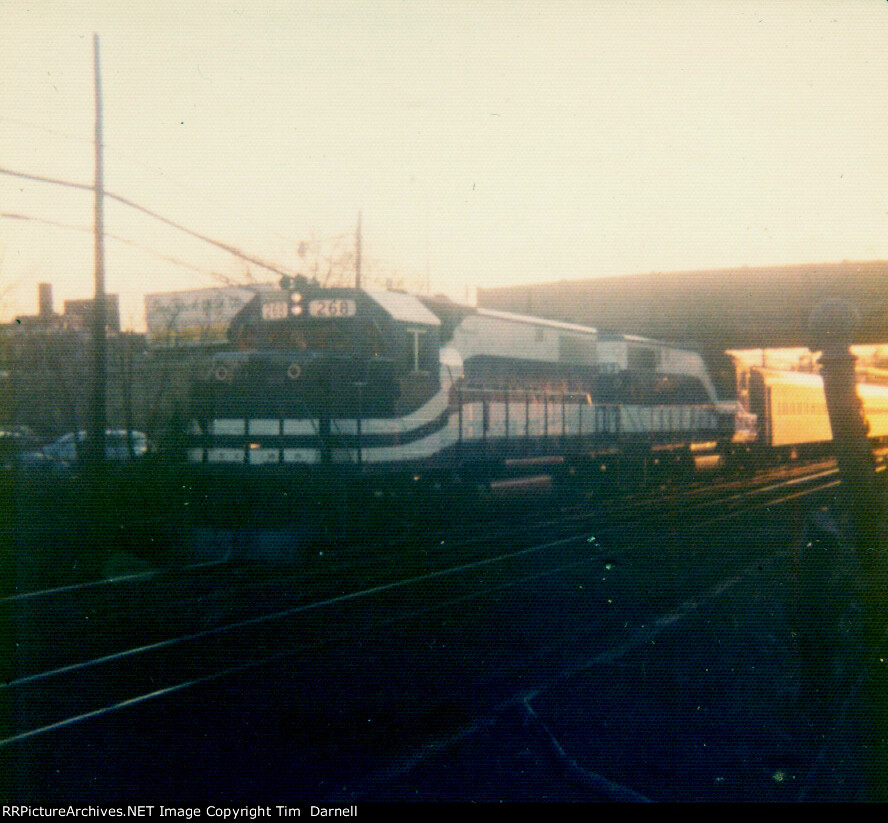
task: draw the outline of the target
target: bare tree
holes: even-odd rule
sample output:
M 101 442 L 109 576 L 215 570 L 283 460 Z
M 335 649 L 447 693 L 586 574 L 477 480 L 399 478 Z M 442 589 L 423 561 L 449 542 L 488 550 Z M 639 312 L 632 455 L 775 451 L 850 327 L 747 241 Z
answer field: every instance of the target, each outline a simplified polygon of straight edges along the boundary
M 350 287 L 355 285 L 356 252 L 354 246 L 354 237 L 348 233 L 324 238 L 313 231 L 307 240 L 301 242 L 297 249 L 300 273 L 326 287 Z M 362 284 L 366 287 L 413 290 L 422 290 L 425 278 L 420 275 L 408 275 L 388 263 L 362 254 Z
M 68 331 L 61 331 L 51 334 L 30 331 L 17 334 L 9 342 L 9 368 L 14 400 L 13 419 L 18 423 L 23 423 L 45 432 L 57 433 L 63 428 L 78 432 L 80 421 L 85 420 L 90 382 L 86 351 L 88 347 L 83 335 Z

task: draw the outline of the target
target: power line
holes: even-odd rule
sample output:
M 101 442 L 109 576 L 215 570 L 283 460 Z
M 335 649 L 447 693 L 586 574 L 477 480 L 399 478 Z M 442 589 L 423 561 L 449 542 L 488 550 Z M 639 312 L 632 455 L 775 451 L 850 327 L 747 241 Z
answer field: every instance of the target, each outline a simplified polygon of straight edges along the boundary
M 91 192 L 94 191 L 94 187 L 90 185 L 36 175 L 19 172 L 10 169 L 0 168 L 0 174 L 42 182 L 55 184 L 63 186 Z
M 229 286 L 242 285 L 228 276 L 165 254 L 145 245 L 122 236 L 106 232 L 105 237 L 120 242 L 164 260 L 178 266 L 190 269 L 197 273 L 212 277 Z M 92 234 L 92 228 L 65 223 L 49 219 L 16 213 L 0 212 L 0 218 L 29 222 L 34 222 L 50 226 L 79 232 Z
M 288 272 L 274 265 L 246 253 L 236 247 L 214 239 L 186 227 L 147 208 L 136 203 L 129 199 L 111 192 L 105 191 L 104 196 L 118 202 L 207 243 L 222 249 L 232 255 L 282 276 L 293 276 L 293 272 Z M 0 167 L 0 174 L 33 181 L 58 185 L 83 191 L 94 192 L 94 186 L 86 184 L 20 172 L 6 168 Z
M 204 202 L 216 208 L 226 208 L 221 202 L 210 197 L 202 190 L 186 185 L 180 181 L 172 178 L 160 167 L 141 162 L 108 142 L 103 142 L 103 149 L 106 154 L 110 154 L 125 162 L 143 170 L 162 177 L 164 181 L 181 190 L 198 197 Z M 40 131 L 72 141 L 93 145 L 93 141 L 76 135 L 20 119 L 0 115 L 0 123 L 9 123 Z M 292 243 L 293 239 L 269 229 L 254 220 L 253 225 L 261 228 L 279 239 Z

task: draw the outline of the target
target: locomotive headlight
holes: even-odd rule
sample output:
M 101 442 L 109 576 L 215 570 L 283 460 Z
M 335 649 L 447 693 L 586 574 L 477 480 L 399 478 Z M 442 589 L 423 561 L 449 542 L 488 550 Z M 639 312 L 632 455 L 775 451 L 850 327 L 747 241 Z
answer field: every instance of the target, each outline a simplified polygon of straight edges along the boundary
M 292 306 L 291 307 L 291 313 L 293 316 L 297 316 L 301 314 L 302 312 L 302 307 L 299 305 L 294 305 Z
M 291 292 L 290 297 L 291 302 L 294 304 L 301 302 L 302 296 L 299 292 Z

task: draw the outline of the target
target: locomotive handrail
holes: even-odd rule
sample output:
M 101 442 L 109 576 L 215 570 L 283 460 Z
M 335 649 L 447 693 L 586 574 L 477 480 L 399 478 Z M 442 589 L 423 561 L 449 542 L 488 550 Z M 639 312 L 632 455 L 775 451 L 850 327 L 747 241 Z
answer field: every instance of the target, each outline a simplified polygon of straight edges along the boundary
M 316 436 L 320 437 L 320 430 L 318 421 L 310 408 L 301 400 L 297 399 L 295 404 L 307 414 L 305 418 L 313 428 Z
M 546 400 L 560 401 L 569 400 L 575 400 L 590 406 L 599 405 L 594 403 L 589 393 L 580 391 L 572 392 L 561 392 L 543 389 L 525 389 L 505 388 L 489 389 L 465 385 L 458 389 L 464 399 L 471 400 L 475 394 L 480 399 L 486 396 L 491 398 L 500 397 L 511 399 L 517 398 L 523 400 L 529 396 L 533 402 L 542 402 Z M 467 399 L 465 395 L 472 395 Z

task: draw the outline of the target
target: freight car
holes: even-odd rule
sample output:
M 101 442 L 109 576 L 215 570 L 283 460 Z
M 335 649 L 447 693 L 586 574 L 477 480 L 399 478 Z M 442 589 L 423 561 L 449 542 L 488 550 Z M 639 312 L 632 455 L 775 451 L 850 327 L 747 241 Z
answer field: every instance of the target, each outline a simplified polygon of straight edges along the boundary
M 551 464 L 594 466 L 603 471 L 636 459 L 652 464 L 689 467 L 696 455 L 728 449 L 738 434 L 738 404 L 718 397 L 700 354 L 644 338 L 599 332 L 595 328 L 457 305 L 443 298 L 420 297 L 401 292 L 322 287 L 301 278 L 260 290 L 229 319 L 226 342 L 209 354 L 192 393 L 192 416 L 185 451 L 190 463 L 252 466 L 335 467 L 340 471 L 379 472 L 481 471 L 491 475 Z

